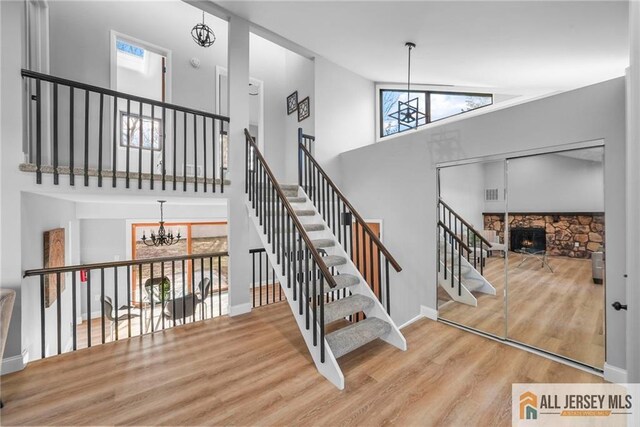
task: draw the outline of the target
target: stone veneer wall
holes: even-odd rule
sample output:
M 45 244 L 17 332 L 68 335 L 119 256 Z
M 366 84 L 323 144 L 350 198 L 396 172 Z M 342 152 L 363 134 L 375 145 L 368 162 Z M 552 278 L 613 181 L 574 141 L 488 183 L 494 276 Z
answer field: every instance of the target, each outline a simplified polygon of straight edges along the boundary
M 546 232 L 546 244 L 549 255 L 557 255 L 575 258 L 590 258 L 592 252 L 603 250 L 605 234 L 604 221 L 604 213 L 511 213 L 509 217 L 509 229 L 521 227 L 526 228 L 544 228 Z M 504 241 L 504 214 L 490 213 L 483 213 L 484 229 L 497 231 L 503 243 Z

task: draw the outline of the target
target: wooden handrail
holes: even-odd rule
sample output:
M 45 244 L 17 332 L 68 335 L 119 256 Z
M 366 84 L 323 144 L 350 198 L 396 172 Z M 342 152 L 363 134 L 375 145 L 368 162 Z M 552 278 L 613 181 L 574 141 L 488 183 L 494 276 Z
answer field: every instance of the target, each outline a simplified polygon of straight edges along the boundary
M 142 97 L 129 94 L 97 86 L 79 82 L 29 70 L 23 69 L 21 71 L 22 77 L 26 77 L 73 87 L 78 89 L 85 90 L 132 101 L 178 111 L 191 114 L 204 116 L 226 122 L 230 121 L 229 117 L 190 108 Z
M 301 143 L 299 143 L 299 148 L 306 154 L 308 158 L 315 166 L 325 179 L 329 185 L 341 200 L 349 209 L 363 229 L 370 237 L 397 272 L 401 272 L 402 268 L 384 245 L 367 224 L 362 217 L 346 198 L 346 197 L 339 189 L 318 163 L 305 146 Z M 307 135 L 302 135 L 306 138 L 313 138 Z
M 490 248 L 494 245 L 490 242 L 478 231 L 470 224 L 466 221 L 453 209 L 440 198 L 439 199 L 439 204 L 441 204 L 445 207 L 463 224 L 469 229 L 484 243 Z
M 439 226 L 445 230 L 448 234 L 452 236 L 452 238 L 468 252 L 471 252 L 470 248 L 465 244 L 463 240 L 458 237 L 454 232 L 441 221 L 438 221 L 438 226 Z
M 26 270 L 22 276 L 25 277 L 47 274 L 51 274 L 73 272 L 83 270 L 104 269 L 118 267 L 156 263 L 177 261 L 228 256 L 228 252 L 215 252 L 217 253 L 193 254 L 177 256 L 160 257 L 134 260 L 117 261 L 75 265 Z
M 293 208 L 281 189 L 279 184 L 256 144 L 254 139 L 246 128 L 244 130 L 245 136 L 253 148 L 254 152 L 275 188 L 276 193 L 278 197 L 287 211 L 299 233 L 323 275 L 332 289 L 337 286 L 336 282 L 319 253 L 318 252 L 313 245 L 302 224 L 295 213 Z

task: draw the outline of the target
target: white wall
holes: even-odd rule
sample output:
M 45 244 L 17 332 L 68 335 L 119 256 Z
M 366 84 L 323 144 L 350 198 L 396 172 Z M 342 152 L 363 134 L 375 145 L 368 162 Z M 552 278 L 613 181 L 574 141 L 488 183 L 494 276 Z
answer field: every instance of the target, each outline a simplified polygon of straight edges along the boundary
M 485 182 L 485 176 L 483 164 L 475 163 L 450 167 L 441 169 L 440 174 L 440 197 L 455 211 L 460 215 L 476 229 L 479 230 L 483 229 L 484 194 Z
M 436 175 L 435 166 L 440 163 L 556 146 L 603 138 L 605 145 L 605 203 L 607 238 L 607 363 L 625 368 L 625 319 L 612 311 L 611 302 L 624 299 L 625 288 L 622 275 L 625 270 L 624 188 L 625 110 L 624 79 L 610 81 L 454 122 L 430 125 L 421 130 L 397 138 L 344 153 L 340 156 L 344 191 L 365 217 L 383 218 L 385 228 L 385 243 L 403 268 L 402 272 L 392 277 L 391 313 L 395 321 L 400 324 L 418 315 L 421 304 L 436 310 Z
M 43 254 L 43 232 L 57 228 L 65 228 L 65 265 L 76 264 L 79 260 L 74 258 L 81 239 L 72 223 L 76 220 L 75 203 L 35 194 L 24 193 L 22 199 L 22 223 L 21 240 L 29 245 L 22 245 L 21 262 L 22 270 L 44 267 Z M 28 349 L 31 360 L 38 359 L 41 353 L 40 336 L 40 300 L 39 281 L 37 276 L 24 279 L 22 294 L 22 318 L 23 348 Z M 61 295 L 61 328 L 62 352 L 68 347 L 71 339 L 71 331 L 70 327 L 72 320 L 71 278 L 68 274 L 65 280 L 65 288 Z M 47 350 L 47 355 L 55 354 L 57 350 L 57 302 L 45 309 L 45 334 Z
M 602 163 L 568 157 L 556 154 L 549 154 L 509 160 L 508 165 L 508 199 L 509 211 L 514 212 L 604 212 L 604 180 Z
M 140 2 L 87 1 L 83 2 L 61 0 L 49 2 L 50 14 L 50 70 L 53 75 L 105 87 L 110 87 L 110 30 L 115 31 L 171 51 L 171 58 L 169 62 L 171 102 L 177 104 L 207 111 L 214 111 L 215 89 L 215 65 L 226 65 L 228 42 L 228 23 L 207 13 L 205 21 L 215 31 L 216 43 L 208 48 L 202 48 L 193 41 L 190 33 L 193 26 L 202 20 L 202 14 L 200 10 L 179 0 Z M 198 58 L 201 63 L 199 70 L 194 68 L 188 63 L 192 57 Z
M 339 186 L 341 182 L 340 169 L 338 163 L 338 155 L 343 152 L 370 144 L 375 141 L 375 94 L 374 83 L 335 64 L 321 57 L 315 57 L 315 98 L 316 132 L 315 157 L 328 174 Z M 306 128 L 304 132 L 309 133 Z

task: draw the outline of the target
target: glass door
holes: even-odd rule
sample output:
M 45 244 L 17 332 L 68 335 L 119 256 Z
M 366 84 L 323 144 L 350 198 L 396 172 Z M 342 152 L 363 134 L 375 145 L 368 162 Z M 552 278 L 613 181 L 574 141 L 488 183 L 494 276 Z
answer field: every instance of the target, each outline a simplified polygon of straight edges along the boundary
M 507 188 L 508 220 L 502 225 L 508 245 L 507 292 L 507 339 L 571 359 L 602 370 L 605 356 L 604 321 L 604 275 L 605 247 L 603 147 L 592 148 L 507 159 L 508 183 Z

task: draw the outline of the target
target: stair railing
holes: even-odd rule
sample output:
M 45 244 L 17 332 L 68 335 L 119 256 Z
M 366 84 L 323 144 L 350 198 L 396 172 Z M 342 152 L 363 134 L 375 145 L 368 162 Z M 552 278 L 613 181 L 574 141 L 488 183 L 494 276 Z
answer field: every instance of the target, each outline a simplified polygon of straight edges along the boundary
M 117 186 L 117 178 L 124 178 L 126 189 L 136 180 L 138 189 L 142 189 L 142 182 L 148 180 L 151 190 L 157 180 L 164 191 L 168 186 L 177 191 L 179 181 L 186 192 L 188 182 L 197 193 L 200 184 L 203 191 L 216 191 L 216 186 L 223 193 L 225 182 L 225 139 L 229 118 L 211 113 L 23 69 L 21 75 L 27 82 L 28 90 L 26 96 L 32 113 L 26 121 L 29 138 L 29 163 L 34 164 L 37 184 L 41 184 L 43 171 L 53 173 L 53 184 L 58 185 L 60 175 L 68 175 L 70 185 L 74 187 L 76 175 L 83 177 L 84 186 L 89 186 L 90 176 L 96 176 L 98 188 L 103 186 L 103 179 L 111 179 L 112 188 Z
M 437 251 L 438 267 L 438 273 L 443 272 L 445 282 L 449 279 L 452 290 L 457 286 L 458 295 L 462 296 L 462 265 L 461 261 L 463 257 L 462 250 L 466 251 L 468 255 L 471 250 L 456 234 L 456 233 L 441 221 L 438 221 L 439 235 L 441 238 L 439 242 Z M 454 274 L 457 266 L 457 278 Z M 444 242 L 444 247 L 441 247 L 441 242 Z M 457 256 L 457 265 L 454 260 Z M 450 261 L 450 273 L 448 272 Z
M 304 134 L 302 128 L 298 128 L 298 183 L 304 190 L 336 237 L 380 301 L 390 314 L 390 265 L 399 273 L 402 268 L 362 217 L 315 159 L 311 152 L 315 136 Z M 384 277 L 382 277 L 382 266 L 384 262 Z
M 40 353 L 42 358 L 118 340 L 174 327 L 176 322 L 187 323 L 223 315 L 222 295 L 227 289 L 226 268 L 227 252 L 210 253 L 74 265 L 25 270 L 24 275 L 28 285 L 39 286 Z M 80 309 L 79 299 L 83 292 L 86 297 L 86 320 Z
M 324 292 L 325 282 L 332 288 L 336 287 L 336 282 L 294 211 L 292 207 L 250 133 L 245 129 L 246 144 L 245 149 L 245 191 L 270 246 L 269 250 L 275 255 L 282 272 L 287 278 L 286 286 L 292 290 L 293 301 L 298 303 L 299 314 L 305 316 L 305 326 L 307 330 L 313 328 L 313 347 L 320 345 L 321 363 L 325 361 Z
M 493 244 L 487 240 L 484 236 L 440 198 L 438 202 L 438 220 L 444 224 L 458 239 L 453 239 L 457 242 L 459 240 L 464 242 L 467 247 L 467 261 L 472 264 L 477 271 L 479 269 L 481 276 L 486 262 L 485 255 L 485 248 L 489 251 Z

